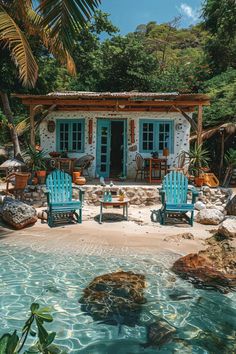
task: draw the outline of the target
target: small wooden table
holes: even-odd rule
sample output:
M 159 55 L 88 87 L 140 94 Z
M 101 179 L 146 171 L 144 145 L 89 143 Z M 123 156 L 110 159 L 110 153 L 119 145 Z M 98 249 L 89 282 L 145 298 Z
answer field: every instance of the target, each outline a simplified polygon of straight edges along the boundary
M 155 158 L 149 157 L 151 158 L 144 158 L 145 167 L 146 165 L 148 168 L 148 179 L 149 183 L 160 183 L 162 179 L 162 171 L 164 171 L 164 175 L 168 174 L 167 173 L 167 158 Z M 158 175 L 156 176 L 153 175 L 153 171 L 158 171 Z
M 126 198 L 122 201 L 119 200 L 119 198 L 112 198 L 112 201 L 104 201 L 104 199 L 99 199 L 100 205 L 100 212 L 99 223 L 102 224 L 103 210 L 103 208 L 106 208 L 112 206 L 123 206 L 123 216 L 128 222 L 128 204 L 130 200 L 127 198 Z

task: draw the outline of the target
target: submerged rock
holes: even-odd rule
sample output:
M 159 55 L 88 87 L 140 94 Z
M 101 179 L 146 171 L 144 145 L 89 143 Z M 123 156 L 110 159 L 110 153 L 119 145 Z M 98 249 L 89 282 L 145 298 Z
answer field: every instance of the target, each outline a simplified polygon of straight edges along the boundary
M 141 345 L 145 348 L 150 347 L 154 347 L 159 348 L 165 344 L 166 344 L 172 341 L 174 337 L 173 338 L 174 333 L 175 335 L 176 329 L 169 324 L 169 323 L 162 319 L 159 321 L 157 321 L 147 326 L 147 343 Z
M 210 225 L 217 225 L 221 223 L 224 219 L 225 217 L 223 213 L 217 209 L 201 209 L 196 216 L 196 220 L 198 223 Z
M 37 213 L 35 208 L 26 204 L 21 201 L 13 199 L 8 197 L 4 199 L 1 209 L 1 216 L 3 220 L 14 228 L 18 230 L 30 225 L 34 224 L 37 220 Z
M 120 325 L 125 324 L 129 326 L 133 326 L 139 322 L 142 306 L 146 301 L 144 296 L 145 280 L 144 275 L 131 272 L 127 272 L 119 271 L 119 272 L 102 275 L 95 278 L 83 291 L 83 295 L 79 301 L 82 305 L 81 307 L 83 311 L 92 316 L 94 320 L 113 325 Z
M 184 300 L 193 299 L 193 296 L 192 296 L 185 291 L 186 290 L 177 289 L 176 290 L 172 292 L 168 295 L 171 300 L 174 301 L 179 301 Z
M 197 254 L 189 254 L 177 260 L 173 265 L 172 270 L 183 278 L 188 279 L 201 286 L 216 288 L 225 293 L 236 286 L 236 249 L 230 245 L 226 240 L 221 242 L 217 242 L 209 247 L 205 250 L 201 251 Z

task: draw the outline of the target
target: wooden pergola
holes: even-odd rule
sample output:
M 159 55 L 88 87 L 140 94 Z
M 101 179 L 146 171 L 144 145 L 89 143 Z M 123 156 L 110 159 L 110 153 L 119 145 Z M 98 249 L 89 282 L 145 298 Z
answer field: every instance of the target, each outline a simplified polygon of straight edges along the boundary
M 14 94 L 14 97 L 21 99 L 22 103 L 29 107 L 30 117 L 30 139 L 31 145 L 35 146 L 35 115 L 39 107 L 52 111 L 94 111 L 101 112 L 101 111 L 118 112 L 179 112 L 188 120 L 192 128 L 197 134 L 197 143 L 199 146 L 202 142 L 202 130 L 203 106 L 207 106 L 211 103 L 208 96 L 204 94 L 190 94 L 168 93 L 148 93 L 131 91 L 133 92 L 120 92 L 116 93 L 106 92 L 73 92 L 51 93 L 47 95 L 28 95 Z M 187 114 L 194 112 L 197 108 L 197 123 Z

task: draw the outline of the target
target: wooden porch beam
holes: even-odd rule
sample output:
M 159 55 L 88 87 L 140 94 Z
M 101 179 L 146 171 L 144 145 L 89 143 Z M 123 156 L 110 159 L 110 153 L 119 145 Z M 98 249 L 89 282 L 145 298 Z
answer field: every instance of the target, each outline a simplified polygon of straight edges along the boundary
M 30 145 L 33 147 L 35 147 L 35 124 L 34 120 L 35 112 L 35 105 L 33 105 L 31 104 L 29 108 L 30 110 L 30 139 Z
M 186 114 L 186 109 L 185 111 L 182 109 L 178 107 L 174 106 L 178 112 L 180 112 L 184 117 L 190 124 L 192 129 L 195 131 L 197 131 L 197 125 L 193 119 L 194 118 L 192 118 Z
M 102 106 L 97 107 L 95 106 L 91 107 L 85 106 L 87 107 L 81 107 L 75 106 L 77 107 L 69 106 L 58 106 L 57 109 L 59 111 L 96 111 L 100 112 L 104 111 L 104 112 L 108 111 L 109 112 L 147 112 L 165 112 L 167 113 L 171 111 L 174 112 L 178 111 L 175 109 L 171 109 L 170 111 L 169 107 L 126 107 L 122 109 L 118 109 L 118 110 L 114 107 L 100 107 Z M 192 107 L 187 107 L 183 109 L 186 112 L 194 112 L 194 108 Z
M 173 106 L 186 107 L 196 107 L 200 105 L 208 105 L 208 101 L 180 100 L 169 100 L 171 101 L 160 100 L 156 101 L 152 100 L 139 101 L 135 100 L 94 100 L 62 99 L 55 99 L 43 99 L 39 100 L 35 99 L 23 99 L 21 103 L 28 105 L 34 105 L 38 104 L 47 105 L 52 105 L 56 104 L 58 106 L 64 105 L 69 106 L 96 106 L 111 107 L 109 106 L 117 107 L 121 106 L 140 107 L 146 106 L 155 107 L 169 107 Z
M 203 106 L 201 105 L 198 106 L 198 110 L 197 127 L 197 146 L 200 146 L 202 143 L 202 132 L 203 116 Z

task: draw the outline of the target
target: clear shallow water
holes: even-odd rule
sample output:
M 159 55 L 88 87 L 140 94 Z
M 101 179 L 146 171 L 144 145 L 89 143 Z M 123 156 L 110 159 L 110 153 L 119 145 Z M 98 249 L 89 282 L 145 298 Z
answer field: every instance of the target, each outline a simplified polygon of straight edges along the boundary
M 153 256 L 145 256 L 135 255 L 120 257 L 108 254 L 104 256 L 87 255 L 60 255 L 40 253 L 32 250 L 1 245 L 0 254 L 1 265 L 0 270 L 0 334 L 22 328 L 27 315 L 30 304 L 34 302 L 53 307 L 54 322 L 47 327 L 49 331 L 57 331 L 57 343 L 63 346 L 69 353 L 106 354 L 166 353 L 227 354 L 236 353 L 235 341 L 236 335 L 236 293 L 226 295 L 216 292 L 197 289 L 187 282 L 178 278 L 166 268 L 173 263 L 174 256 L 166 255 L 161 257 L 160 261 Z M 145 275 L 148 287 L 144 290 L 147 301 L 143 308 L 139 324 L 133 327 L 122 325 L 121 330 L 116 326 L 96 322 L 82 311 L 78 301 L 82 295 L 82 291 L 95 276 L 119 270 L 138 272 Z M 146 325 L 154 322 L 161 318 L 177 328 L 176 337 L 180 339 L 163 345 L 160 349 L 154 348 L 143 348 L 140 343 L 146 343 Z M 177 292 L 188 294 L 190 299 L 174 301 L 170 297 Z

